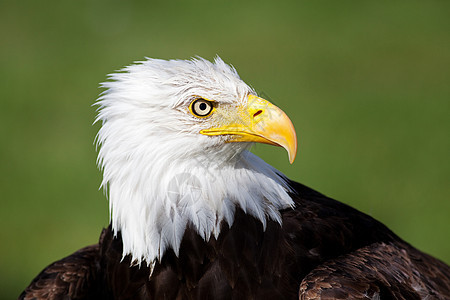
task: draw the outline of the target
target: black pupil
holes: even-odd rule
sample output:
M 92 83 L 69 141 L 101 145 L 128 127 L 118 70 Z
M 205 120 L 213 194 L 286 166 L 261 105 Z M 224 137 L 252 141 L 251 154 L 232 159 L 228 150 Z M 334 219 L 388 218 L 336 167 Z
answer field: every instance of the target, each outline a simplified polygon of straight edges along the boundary
M 203 102 L 202 104 L 201 102 L 199 106 L 200 110 L 202 110 L 202 111 L 207 109 L 207 107 L 206 103 Z

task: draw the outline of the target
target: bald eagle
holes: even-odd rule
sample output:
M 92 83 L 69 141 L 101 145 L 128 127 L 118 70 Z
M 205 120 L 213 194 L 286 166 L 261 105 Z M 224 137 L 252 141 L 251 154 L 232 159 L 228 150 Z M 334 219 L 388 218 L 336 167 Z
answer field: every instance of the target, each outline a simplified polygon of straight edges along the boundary
M 213 63 L 200 58 L 185 60 L 146 59 L 111 75 L 102 85 L 105 89 L 98 99 L 98 121 L 102 124 L 97 137 L 99 147 L 98 164 L 103 172 L 102 186 L 107 192 L 110 208 L 110 224 L 101 234 L 99 243 L 83 248 L 45 268 L 20 295 L 20 299 L 429 299 L 450 299 L 450 267 L 408 244 L 379 222 L 369 216 L 293 181 L 249 151 L 252 143 L 263 143 L 286 148 L 291 164 L 295 159 L 297 147 L 296 133 L 290 120 L 280 108 L 257 96 L 256 92 L 241 80 L 235 69 L 217 57 Z

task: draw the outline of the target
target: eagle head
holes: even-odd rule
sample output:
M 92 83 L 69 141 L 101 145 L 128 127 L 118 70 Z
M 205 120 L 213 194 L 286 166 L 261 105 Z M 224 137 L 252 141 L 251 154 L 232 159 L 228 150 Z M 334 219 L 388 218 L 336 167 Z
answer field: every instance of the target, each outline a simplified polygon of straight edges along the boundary
M 279 210 L 293 206 L 287 179 L 284 175 L 248 151 L 252 143 L 257 142 L 284 147 L 287 151 L 291 164 L 295 158 L 297 145 L 294 127 L 284 112 L 273 104 L 257 96 L 255 91 L 241 80 L 235 69 L 217 58 L 212 62 L 199 58 L 188 60 L 171 60 L 149 59 L 129 66 L 109 76 L 110 80 L 102 84 L 105 90 L 97 100 L 98 114 L 96 122 L 102 122 L 97 138 L 99 148 L 98 163 L 103 172 L 102 186 L 109 197 L 111 222 L 114 233 L 121 232 L 124 247 L 123 255 L 131 255 L 134 262 L 139 264 L 144 261 L 152 267 L 169 247 L 178 255 L 181 240 L 187 226 L 192 227 L 205 241 L 218 236 L 223 223 L 232 226 L 236 207 L 260 220 L 264 227 L 268 218 L 281 223 Z

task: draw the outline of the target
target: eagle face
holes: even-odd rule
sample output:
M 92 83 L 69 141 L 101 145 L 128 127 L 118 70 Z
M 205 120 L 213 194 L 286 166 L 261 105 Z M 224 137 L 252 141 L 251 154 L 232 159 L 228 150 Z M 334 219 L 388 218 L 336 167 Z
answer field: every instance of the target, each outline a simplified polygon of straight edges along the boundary
M 258 218 L 265 225 L 267 218 L 281 222 L 279 210 L 293 205 L 288 193 L 290 189 L 284 176 L 279 172 L 248 151 L 252 143 L 257 142 L 284 147 L 288 152 L 291 164 L 295 158 L 297 143 L 294 127 L 284 112 L 269 102 L 257 96 L 255 91 L 242 81 L 234 68 L 226 64 L 218 56 L 213 63 L 200 58 L 189 60 L 168 60 L 150 59 L 127 67 L 109 76 L 110 81 L 103 83 L 102 87 L 106 88 L 97 101 L 98 115 L 96 122 L 103 123 L 97 137 L 99 148 L 98 163 L 103 172 L 103 187 L 109 195 L 112 230 L 121 231 L 124 247 L 124 255 L 130 254 L 137 263 L 144 261 L 151 265 L 161 258 L 167 248 L 172 248 L 176 254 L 186 226 L 193 226 L 205 240 L 218 235 L 223 221 L 231 225 L 234 219 L 234 213 L 236 206 Z

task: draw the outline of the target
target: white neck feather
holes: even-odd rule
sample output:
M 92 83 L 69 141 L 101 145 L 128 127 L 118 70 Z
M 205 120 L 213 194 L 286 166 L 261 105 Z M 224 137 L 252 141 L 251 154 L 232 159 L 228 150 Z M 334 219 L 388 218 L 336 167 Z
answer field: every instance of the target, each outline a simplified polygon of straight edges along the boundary
M 199 160 L 191 161 L 175 161 L 166 164 L 159 158 L 147 162 L 130 160 L 116 161 L 120 174 L 112 174 L 104 178 L 104 185 L 109 184 L 109 196 L 112 228 L 116 233 L 120 230 L 123 241 L 123 255 L 130 254 L 134 262 L 139 264 L 143 261 L 152 266 L 156 259 L 160 260 L 167 249 L 171 247 L 178 256 L 180 244 L 187 225 L 191 225 L 205 241 L 209 240 L 211 236 L 218 237 L 222 220 L 232 226 L 236 207 L 260 220 L 265 228 L 267 218 L 282 224 L 279 210 L 294 206 L 289 193 L 290 189 L 284 177 L 275 169 L 250 152 L 245 150 L 231 161 L 213 166 Z M 105 174 L 109 170 L 105 165 Z

